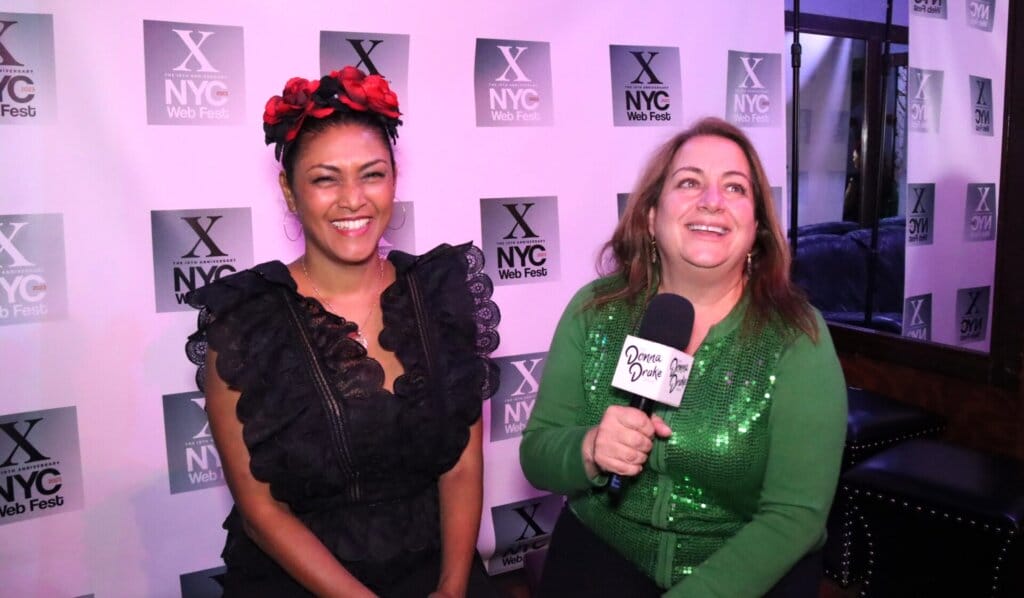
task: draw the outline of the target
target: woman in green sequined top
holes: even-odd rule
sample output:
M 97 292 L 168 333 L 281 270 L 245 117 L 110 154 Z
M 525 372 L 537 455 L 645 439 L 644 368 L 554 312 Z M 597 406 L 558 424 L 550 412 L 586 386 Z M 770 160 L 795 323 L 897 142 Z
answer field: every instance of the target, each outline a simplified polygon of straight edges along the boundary
M 611 273 L 578 291 L 562 316 L 550 348 L 539 395 L 521 443 L 521 461 L 526 476 L 535 486 L 568 495 L 568 508 L 555 528 L 544 571 L 541 595 L 792 596 L 816 596 L 821 561 L 813 559 L 824 542 L 825 522 L 836 486 L 846 430 L 845 383 L 829 334 L 820 315 L 789 280 L 790 253 L 774 213 L 768 182 L 754 148 L 743 132 L 722 120 L 708 118 L 670 139 L 650 160 L 606 249 Z M 695 323 L 687 352 L 696 359 L 680 408 L 659 407 L 648 417 L 609 385 L 624 338 L 635 330 L 650 297 L 661 291 L 688 297 L 695 307 Z M 630 476 L 620 501 L 613 503 L 603 486 L 610 473 Z

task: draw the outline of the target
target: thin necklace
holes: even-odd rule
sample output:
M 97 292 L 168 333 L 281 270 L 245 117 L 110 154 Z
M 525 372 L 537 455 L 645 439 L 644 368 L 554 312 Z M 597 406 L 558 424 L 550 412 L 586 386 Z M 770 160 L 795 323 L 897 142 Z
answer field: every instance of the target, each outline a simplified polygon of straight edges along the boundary
M 356 330 L 351 337 L 358 342 L 366 349 L 368 349 L 368 341 L 361 330 L 368 324 L 376 303 L 376 296 L 379 295 L 380 287 L 383 281 L 384 269 L 383 261 L 378 254 L 377 259 L 379 267 L 377 293 L 374 294 L 374 298 L 370 303 L 370 307 L 363 321 L 364 325 L 360 325 L 358 321 L 352 321 L 358 326 Z M 330 312 L 340 315 L 333 307 L 331 303 L 325 298 L 313 281 L 308 272 L 305 260 L 305 255 L 303 255 L 300 261 L 303 273 L 309 283 L 317 296 Z

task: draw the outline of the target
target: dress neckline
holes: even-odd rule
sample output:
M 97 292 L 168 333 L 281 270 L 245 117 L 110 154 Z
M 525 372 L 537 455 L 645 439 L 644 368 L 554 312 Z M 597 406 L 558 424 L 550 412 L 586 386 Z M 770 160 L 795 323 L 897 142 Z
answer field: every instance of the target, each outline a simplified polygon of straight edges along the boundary
M 310 318 L 322 316 L 333 323 L 342 327 L 348 325 L 359 327 L 356 322 L 327 309 L 317 297 L 305 295 L 298 292 L 298 286 L 287 265 L 279 260 L 274 260 L 254 266 L 254 270 L 261 276 L 270 282 L 283 285 L 291 291 L 291 295 L 299 301 L 302 305 L 312 307 L 314 312 L 306 311 L 306 323 L 311 325 Z M 360 347 L 362 354 L 361 358 L 372 364 L 381 383 L 373 385 L 374 390 L 378 390 L 393 398 L 398 398 L 395 388 L 400 385 L 399 381 L 407 376 L 411 366 L 402 361 L 398 351 L 391 351 L 403 371 L 392 380 L 392 388 L 385 387 L 386 373 L 381 362 L 374 357 L 357 341 L 346 333 L 345 339 Z M 377 345 L 387 352 L 381 343 L 380 337 L 388 327 L 387 320 L 384 315 L 388 302 L 383 299 L 387 293 L 392 292 L 398 283 L 401 273 L 397 265 L 392 262 L 396 269 L 396 279 L 383 288 L 378 299 L 378 308 L 381 312 L 381 329 L 377 335 Z M 385 258 L 390 261 L 391 254 Z

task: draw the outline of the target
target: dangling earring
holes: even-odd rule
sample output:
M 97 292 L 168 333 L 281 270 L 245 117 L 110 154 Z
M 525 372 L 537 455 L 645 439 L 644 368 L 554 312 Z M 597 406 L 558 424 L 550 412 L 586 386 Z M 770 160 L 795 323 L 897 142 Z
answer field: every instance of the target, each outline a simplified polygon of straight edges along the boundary
M 656 239 L 652 235 L 649 246 L 650 260 L 652 265 L 656 265 L 658 262 L 658 256 Z
M 284 212 L 282 223 L 283 228 L 285 237 L 291 242 L 297 241 L 302 235 L 301 223 L 298 229 L 297 234 L 293 237 L 289 235 L 288 228 L 287 224 L 289 215 L 294 215 L 294 212 L 288 211 Z
M 401 202 L 401 208 L 402 220 L 400 224 L 396 227 L 390 226 L 390 222 L 386 228 L 393 231 L 401 229 L 404 225 L 406 221 L 407 215 L 406 202 Z
M 748 278 L 752 275 L 752 252 L 748 252 L 746 256 L 746 274 Z

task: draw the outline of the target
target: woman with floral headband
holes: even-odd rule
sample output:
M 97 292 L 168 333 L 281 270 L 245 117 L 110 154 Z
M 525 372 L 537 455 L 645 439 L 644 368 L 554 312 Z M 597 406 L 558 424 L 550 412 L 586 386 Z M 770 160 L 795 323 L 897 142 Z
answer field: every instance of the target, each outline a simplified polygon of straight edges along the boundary
M 418 258 L 395 250 L 384 260 L 377 247 L 392 213 L 397 175 L 392 147 L 401 121 L 397 98 L 383 78 L 348 67 L 315 81 L 294 78 L 265 106 L 264 131 L 282 166 L 279 183 L 288 207 L 303 225 L 305 253 L 288 265 L 273 260 L 190 293 L 188 302 L 201 310 L 198 331 L 191 336 L 186 350 L 199 368 L 197 376 L 235 507 L 223 525 L 227 530 L 225 596 L 439 596 L 488 595 L 488 581 L 475 550 L 482 502 L 481 404 L 497 387 L 497 368 L 486 356 L 497 347 L 498 310 L 490 298 L 493 285 L 482 271 L 482 253 L 470 245 L 439 247 Z

